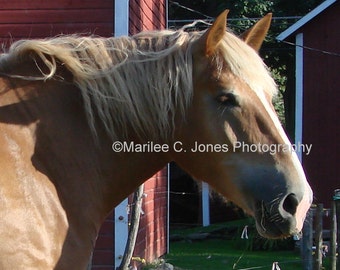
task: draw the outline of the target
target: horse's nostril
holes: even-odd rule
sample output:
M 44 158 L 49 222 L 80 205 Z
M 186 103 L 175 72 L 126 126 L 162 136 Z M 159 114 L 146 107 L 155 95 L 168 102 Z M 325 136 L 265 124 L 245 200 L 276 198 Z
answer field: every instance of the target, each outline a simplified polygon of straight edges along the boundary
M 296 213 L 297 207 L 299 203 L 299 202 L 295 194 L 291 193 L 284 199 L 283 204 L 282 206 L 284 210 L 292 215 L 294 215 Z

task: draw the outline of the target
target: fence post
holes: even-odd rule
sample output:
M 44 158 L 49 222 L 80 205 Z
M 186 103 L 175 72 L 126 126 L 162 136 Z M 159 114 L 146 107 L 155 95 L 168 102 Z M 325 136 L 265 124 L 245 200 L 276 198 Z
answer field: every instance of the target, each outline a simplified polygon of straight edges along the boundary
M 336 226 L 337 221 L 336 216 L 336 211 L 335 200 L 333 200 L 331 204 L 331 224 L 330 247 L 330 270 L 336 270 L 336 262 L 337 254 L 336 256 L 337 251 L 336 250 L 337 242 L 336 237 L 337 239 L 336 233 L 337 235 L 337 230 Z
M 323 236 L 323 204 L 317 204 L 315 216 L 315 244 L 316 248 L 315 253 L 314 270 L 321 270 L 322 264 L 322 256 Z
M 125 250 L 120 266 L 116 269 L 119 270 L 125 270 L 130 269 L 129 266 L 130 265 L 135 246 L 139 227 L 141 212 L 142 203 L 144 188 L 144 184 L 141 184 L 134 193 L 133 204 L 131 215 L 131 224 L 129 229 L 129 233 L 125 248 Z
M 313 239 L 313 211 L 311 208 L 307 213 L 302 232 L 303 235 L 302 240 L 302 246 L 301 244 L 302 252 L 303 266 L 303 270 L 312 270 L 313 268 L 313 257 L 312 253 Z
M 334 197 L 333 197 L 335 208 L 335 216 L 336 214 L 335 221 L 336 219 L 335 223 L 338 224 L 334 227 L 337 227 L 333 230 L 337 231 L 333 233 L 337 235 L 337 237 L 336 235 L 337 241 L 337 253 L 338 255 L 336 260 L 335 258 L 336 270 L 340 270 L 340 259 L 339 261 L 340 253 L 340 189 L 336 189 L 334 192 Z M 336 257 L 336 254 L 335 255 Z

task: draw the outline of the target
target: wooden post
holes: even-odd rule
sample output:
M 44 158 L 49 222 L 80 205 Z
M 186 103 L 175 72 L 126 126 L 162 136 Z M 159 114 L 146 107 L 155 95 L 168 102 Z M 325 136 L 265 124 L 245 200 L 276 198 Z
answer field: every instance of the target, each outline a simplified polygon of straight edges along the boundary
M 330 248 L 330 270 L 336 270 L 336 257 L 337 259 L 336 250 L 337 242 L 336 238 L 337 230 L 336 225 L 337 227 L 336 211 L 335 200 L 333 200 L 331 204 L 331 225 Z
M 322 266 L 322 255 L 323 237 L 322 233 L 323 229 L 323 204 L 318 204 L 316 208 L 315 221 L 315 245 L 316 247 L 314 259 L 315 259 L 314 264 L 314 270 L 321 270 Z
M 120 266 L 116 269 L 121 270 L 128 270 L 131 260 L 136 242 L 138 231 L 140 219 L 142 202 L 143 195 L 144 189 L 144 184 L 141 184 L 135 192 L 134 195 L 132 210 L 131 215 L 131 223 L 129 231 L 128 239 L 126 245 L 124 254 Z
M 303 270 L 312 270 L 313 268 L 313 257 L 312 253 L 313 239 L 313 211 L 314 210 L 310 209 L 307 214 L 304 224 L 302 232 L 303 235 L 301 248 L 303 263 Z
M 333 197 L 335 204 L 336 221 L 337 225 L 336 227 L 337 235 L 337 244 L 338 242 L 337 249 L 337 255 L 338 253 L 336 265 L 336 270 L 340 270 L 340 258 L 339 260 L 340 254 L 340 189 L 336 189 L 334 192 L 334 197 Z

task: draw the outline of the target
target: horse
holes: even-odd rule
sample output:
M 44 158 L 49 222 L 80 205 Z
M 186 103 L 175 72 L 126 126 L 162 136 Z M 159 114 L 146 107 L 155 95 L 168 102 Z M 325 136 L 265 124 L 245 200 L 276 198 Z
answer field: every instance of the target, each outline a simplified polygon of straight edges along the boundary
M 219 193 L 242 208 L 255 219 L 258 232 L 264 237 L 273 238 L 287 237 L 300 231 L 307 211 L 311 204 L 313 195 L 295 151 L 283 151 L 267 152 L 265 147 L 248 150 L 238 146 L 291 146 L 270 101 L 278 90 L 258 52 L 270 26 L 271 14 L 266 15 L 239 37 L 226 28 L 228 11 L 224 11 L 206 31 L 182 29 L 144 32 L 128 37 L 107 38 L 70 35 L 45 39 L 16 41 L 0 58 L 0 239 L 0 269 L 86 269 L 102 221 L 113 208 L 147 179 L 172 160 L 196 179 L 203 180 Z

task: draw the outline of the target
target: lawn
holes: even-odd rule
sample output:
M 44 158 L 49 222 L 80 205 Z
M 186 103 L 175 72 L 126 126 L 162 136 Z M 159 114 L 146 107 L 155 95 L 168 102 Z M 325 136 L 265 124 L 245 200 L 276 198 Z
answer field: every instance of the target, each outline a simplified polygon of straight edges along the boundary
M 252 269 L 272 269 L 273 263 L 277 262 L 281 270 L 302 270 L 302 264 L 299 252 L 295 251 L 291 248 L 286 248 L 290 246 L 289 241 L 267 241 L 259 238 L 254 228 L 249 228 L 249 239 L 239 239 L 244 225 L 249 225 L 251 221 L 247 219 L 234 222 L 214 225 L 208 227 L 179 230 L 171 230 L 172 239 L 178 239 L 170 242 L 170 252 L 166 255 L 165 260 L 176 267 L 175 269 L 196 270 L 207 270 L 211 269 L 216 270 L 235 269 L 239 270 Z M 199 240 L 200 236 L 210 235 L 209 237 Z M 285 247 L 280 250 L 281 246 Z
M 301 261 L 299 256 L 300 255 L 293 251 L 245 251 L 235 247 L 234 241 L 230 240 L 208 239 L 203 241 L 183 242 L 185 241 L 173 242 L 170 245 L 170 252 L 166 257 L 167 262 L 181 269 L 192 270 L 207 270 L 212 269 L 216 270 L 225 269 L 272 269 L 273 262 L 278 262 L 278 264 L 282 270 L 298 270 L 302 269 Z

